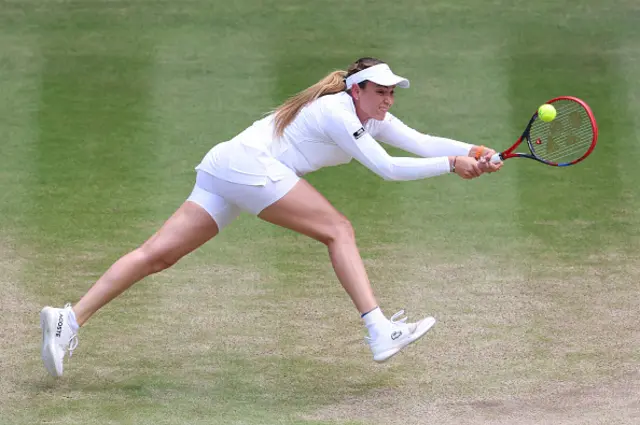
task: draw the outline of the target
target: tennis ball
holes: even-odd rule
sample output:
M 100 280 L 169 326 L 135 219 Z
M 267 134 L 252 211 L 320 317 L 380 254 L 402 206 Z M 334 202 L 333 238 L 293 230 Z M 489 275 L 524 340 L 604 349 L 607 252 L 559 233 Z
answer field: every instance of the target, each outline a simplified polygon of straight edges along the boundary
M 547 104 L 543 104 L 545 105 L 540 106 L 538 110 L 538 115 L 542 121 L 546 122 L 550 122 L 554 120 L 557 114 L 556 110 L 553 105 Z

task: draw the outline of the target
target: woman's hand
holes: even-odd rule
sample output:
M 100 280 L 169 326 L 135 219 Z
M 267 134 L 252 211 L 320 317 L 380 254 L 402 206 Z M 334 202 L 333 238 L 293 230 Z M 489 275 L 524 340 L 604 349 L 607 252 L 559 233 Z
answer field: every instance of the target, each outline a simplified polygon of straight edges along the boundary
M 449 157 L 449 161 L 451 166 L 451 170 L 464 179 L 472 179 L 480 176 L 483 172 L 478 161 L 475 158 L 462 156 L 457 156 L 453 157 Z
M 495 163 L 491 163 L 491 157 L 496 154 L 495 150 L 482 146 L 473 146 L 470 150 L 468 156 L 478 160 L 478 165 L 482 173 L 492 173 L 498 171 L 502 167 L 503 163 L 502 161 Z

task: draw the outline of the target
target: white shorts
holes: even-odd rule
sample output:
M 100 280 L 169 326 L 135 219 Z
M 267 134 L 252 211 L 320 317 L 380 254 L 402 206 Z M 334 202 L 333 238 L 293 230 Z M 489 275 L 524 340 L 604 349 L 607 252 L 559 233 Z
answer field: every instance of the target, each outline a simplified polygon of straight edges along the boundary
M 270 179 L 263 185 L 250 185 L 231 182 L 217 178 L 204 171 L 198 170 L 196 178 L 196 183 L 192 192 L 187 200 L 197 204 L 207 211 L 214 220 L 220 230 L 233 221 L 243 211 L 256 215 L 280 199 L 290 191 L 300 179 L 292 170 L 284 176 L 275 181 Z

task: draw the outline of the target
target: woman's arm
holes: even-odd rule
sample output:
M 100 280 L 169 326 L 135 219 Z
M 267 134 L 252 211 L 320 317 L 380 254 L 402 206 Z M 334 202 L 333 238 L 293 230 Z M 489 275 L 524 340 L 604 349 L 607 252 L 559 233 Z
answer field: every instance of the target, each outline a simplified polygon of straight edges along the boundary
M 454 155 L 443 155 L 431 158 L 391 157 L 386 151 L 369 133 L 365 131 L 357 117 L 351 115 L 344 111 L 329 111 L 325 119 L 324 132 L 342 149 L 372 171 L 386 180 L 416 180 L 436 176 L 454 171 L 463 178 L 469 178 L 476 177 L 481 174 L 475 160 L 471 161 L 465 161 L 472 158 L 466 158 L 462 161 Z
M 471 144 L 446 138 L 427 135 L 409 127 L 400 120 L 388 112 L 384 121 L 378 123 L 374 137 L 378 140 L 385 143 L 422 157 L 459 156 L 475 156 L 475 151 L 478 147 Z

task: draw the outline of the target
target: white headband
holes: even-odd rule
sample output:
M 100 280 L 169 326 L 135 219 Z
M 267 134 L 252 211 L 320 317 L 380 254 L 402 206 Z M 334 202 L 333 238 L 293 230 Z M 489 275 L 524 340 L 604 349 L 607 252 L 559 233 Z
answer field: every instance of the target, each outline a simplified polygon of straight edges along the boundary
M 350 76 L 346 79 L 346 89 L 350 90 L 353 84 L 357 84 L 367 80 L 383 86 L 397 86 L 401 88 L 408 88 L 410 84 L 409 80 L 403 77 L 394 74 L 387 64 L 378 64 L 355 73 Z

